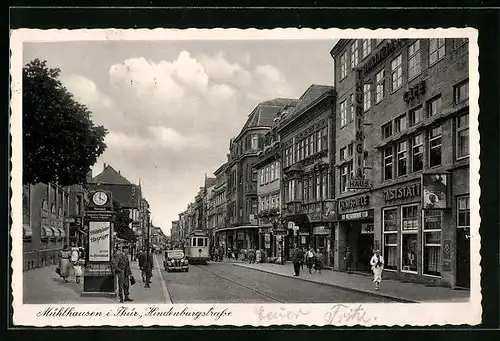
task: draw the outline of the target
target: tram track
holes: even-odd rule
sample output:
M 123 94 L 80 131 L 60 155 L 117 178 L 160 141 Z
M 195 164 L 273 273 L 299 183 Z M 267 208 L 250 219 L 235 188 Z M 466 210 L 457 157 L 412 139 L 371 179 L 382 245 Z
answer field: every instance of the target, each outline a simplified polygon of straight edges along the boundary
M 256 289 L 241 283 L 233 279 L 228 278 L 218 273 L 211 271 L 206 268 L 210 265 L 191 265 L 194 267 L 201 270 L 211 274 L 212 275 L 216 277 L 227 281 L 238 286 L 246 289 L 256 294 L 278 303 L 285 303 L 285 302 L 274 297 L 270 295 L 257 290 Z

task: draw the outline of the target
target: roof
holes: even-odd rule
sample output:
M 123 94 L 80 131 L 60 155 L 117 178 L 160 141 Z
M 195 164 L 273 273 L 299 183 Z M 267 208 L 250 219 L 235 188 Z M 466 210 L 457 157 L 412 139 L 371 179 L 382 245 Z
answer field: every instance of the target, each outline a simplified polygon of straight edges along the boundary
M 216 178 L 208 177 L 205 180 L 205 188 L 208 188 L 214 186 L 216 181 Z
M 112 184 L 125 184 L 130 185 L 131 183 L 110 165 L 106 165 L 101 173 L 92 178 L 89 182 L 91 183 Z
M 250 114 L 246 122 L 238 135 L 240 135 L 246 130 L 250 128 L 257 127 L 270 127 L 273 125 L 274 119 L 281 110 L 287 106 L 293 106 L 297 104 L 298 100 L 296 99 L 277 98 L 272 100 L 259 103 Z

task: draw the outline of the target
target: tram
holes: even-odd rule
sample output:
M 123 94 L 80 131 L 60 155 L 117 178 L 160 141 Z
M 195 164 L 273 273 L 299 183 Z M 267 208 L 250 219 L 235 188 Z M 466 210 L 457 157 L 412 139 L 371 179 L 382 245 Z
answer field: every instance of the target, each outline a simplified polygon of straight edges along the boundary
M 190 264 L 208 264 L 210 248 L 210 241 L 207 233 L 201 230 L 196 230 L 187 236 L 184 247 L 184 252 L 187 259 Z

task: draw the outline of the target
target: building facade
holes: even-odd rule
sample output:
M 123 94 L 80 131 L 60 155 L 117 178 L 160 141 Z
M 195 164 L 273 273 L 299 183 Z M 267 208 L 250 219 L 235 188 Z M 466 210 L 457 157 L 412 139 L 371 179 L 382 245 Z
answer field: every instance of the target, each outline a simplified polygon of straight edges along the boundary
M 335 61 L 335 86 L 337 93 L 336 163 L 338 174 L 336 186 L 339 218 L 335 228 L 339 256 L 349 247 L 354 255 L 354 269 L 369 271 L 369 261 L 373 248 L 380 248 L 385 259 L 385 275 L 404 280 L 449 286 L 469 287 L 469 229 L 470 221 L 469 210 L 468 45 L 466 39 L 385 39 L 340 40 L 330 52 Z M 335 268 L 346 268 L 341 259 L 337 258 Z
M 258 227 L 257 214 L 258 209 L 257 186 L 257 172 L 255 165 L 259 158 L 257 154 L 263 147 L 263 137 L 271 128 L 274 118 L 285 106 L 295 103 L 295 100 L 287 99 L 276 99 L 260 103 L 250 114 L 246 122 L 238 135 L 230 141 L 230 150 L 226 170 L 227 183 L 226 192 L 228 225 L 223 230 L 219 229 L 217 233 L 224 233 L 224 238 L 227 247 L 237 251 L 250 248 L 258 248 Z
M 180 232 L 180 220 L 176 220 L 171 222 L 170 236 L 171 246 L 174 249 L 178 248 L 181 243 L 180 244 L 181 239 Z
M 220 230 L 224 230 L 227 226 L 226 183 L 226 168 L 227 164 L 225 163 L 214 172 L 215 180 L 213 196 L 214 220 L 215 227 L 214 234 L 214 243 L 215 247 L 222 247 L 225 255 L 227 253 L 226 246 L 226 240 L 222 237 L 226 235 L 217 232 Z
M 333 162 L 334 158 L 335 104 L 335 94 L 332 86 L 312 85 L 301 97 L 295 107 L 291 112 L 283 114 L 278 121 L 276 130 L 280 137 L 282 177 L 282 214 L 288 229 L 287 252 L 296 244 L 301 247 L 319 249 L 324 256 L 325 264 L 330 265 L 332 256 L 332 228 L 335 217 L 334 186 L 334 171 Z

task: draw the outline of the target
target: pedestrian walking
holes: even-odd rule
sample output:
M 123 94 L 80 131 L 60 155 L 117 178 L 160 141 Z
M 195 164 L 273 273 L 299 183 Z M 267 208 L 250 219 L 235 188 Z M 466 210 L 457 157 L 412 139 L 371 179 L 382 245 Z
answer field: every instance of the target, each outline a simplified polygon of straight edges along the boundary
M 315 255 L 314 250 L 311 246 L 310 249 L 307 251 L 305 256 L 306 262 L 307 267 L 310 274 L 312 274 L 312 268 L 314 264 Z
M 384 260 L 382 256 L 380 254 L 380 250 L 376 249 L 370 261 L 371 268 L 373 272 L 374 276 L 373 282 L 375 283 L 375 290 L 380 290 L 380 285 L 382 278 L 382 274 L 384 266 Z
M 127 302 L 131 302 L 134 300 L 129 297 L 130 277 L 132 275 L 130 267 L 130 262 L 128 256 L 128 245 L 123 245 L 120 251 L 119 249 L 114 256 L 113 263 L 113 268 L 118 280 L 118 289 L 119 293 L 120 303 Z
M 146 249 L 144 248 L 143 247 L 137 257 L 139 267 L 141 270 L 141 275 L 143 284 L 144 283 L 146 282 L 146 273 L 144 265 L 145 265 L 144 262 L 146 259 Z
M 344 259 L 346 266 L 347 273 L 351 274 L 351 268 L 353 260 L 353 255 L 349 247 L 346 248 L 346 252 L 344 258 Z
M 75 275 L 75 277 L 76 283 L 80 283 L 80 278 L 82 275 L 82 271 L 80 263 L 80 248 L 75 245 L 77 244 L 73 244 L 73 246 L 71 249 L 71 255 L 70 259 Z
M 307 252 L 304 247 L 301 247 L 300 250 L 300 267 L 302 271 L 304 269 L 305 259 L 306 252 Z
M 71 264 L 70 260 L 71 256 L 71 252 L 67 244 L 65 244 L 63 248 L 59 253 L 59 266 L 56 270 L 56 271 L 64 281 L 64 282 L 68 283 L 67 277 L 68 278 L 69 276 L 70 268 Z
M 323 255 L 320 251 L 320 249 L 317 249 L 315 255 L 314 262 L 315 260 L 314 264 L 315 274 L 317 270 L 318 271 L 320 275 L 322 270 L 323 264 L 323 259 L 324 259 Z
M 292 252 L 292 261 L 294 269 L 294 276 L 299 276 L 300 274 L 300 263 L 302 256 L 302 252 L 300 248 L 295 245 L 294 244 L 294 248 Z
M 146 288 L 150 288 L 153 267 L 153 257 L 152 253 L 143 252 L 141 255 L 140 265 L 144 278 L 143 277 L 145 283 L 144 287 Z
M 256 253 L 254 249 L 249 249 L 248 252 L 248 260 L 250 264 L 251 264 L 255 263 L 255 259 Z

